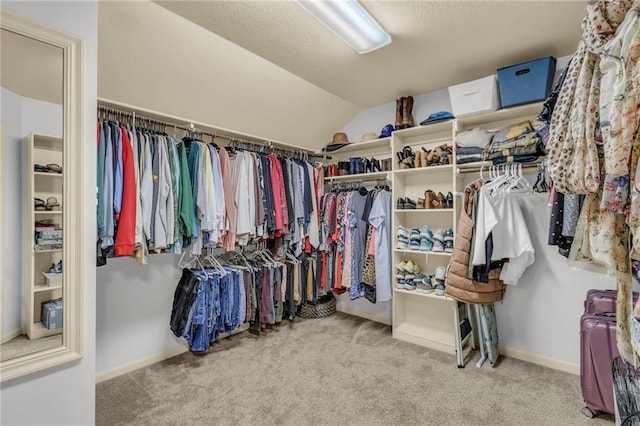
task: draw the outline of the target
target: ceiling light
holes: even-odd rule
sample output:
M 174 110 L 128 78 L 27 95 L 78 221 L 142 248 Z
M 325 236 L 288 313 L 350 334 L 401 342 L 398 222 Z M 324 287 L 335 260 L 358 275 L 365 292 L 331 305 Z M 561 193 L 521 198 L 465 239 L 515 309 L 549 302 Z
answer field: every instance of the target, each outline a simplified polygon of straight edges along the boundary
M 368 13 L 356 0 L 297 0 L 300 5 L 320 21 L 329 29 L 360 54 L 368 53 L 391 43 L 391 37 Z

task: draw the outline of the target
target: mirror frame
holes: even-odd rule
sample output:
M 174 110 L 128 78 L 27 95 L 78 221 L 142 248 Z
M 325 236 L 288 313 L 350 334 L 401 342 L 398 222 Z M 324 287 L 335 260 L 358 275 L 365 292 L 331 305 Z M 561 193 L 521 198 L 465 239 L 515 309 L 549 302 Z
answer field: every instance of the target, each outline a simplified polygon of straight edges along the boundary
M 83 143 L 83 129 L 84 111 L 83 104 L 84 42 L 76 37 L 0 10 L 0 28 L 61 48 L 63 55 L 63 163 L 64 167 L 62 204 L 65 208 L 63 216 L 64 243 L 63 248 L 64 269 L 63 282 L 63 317 L 64 325 L 62 345 L 57 347 L 11 359 L 0 363 L 0 383 L 80 359 L 84 354 L 84 286 L 85 266 L 83 262 L 82 244 L 84 240 L 84 185 L 86 174 L 83 165 L 84 148 Z M 2 275 L 0 275 L 0 303 L 3 288 Z M 3 241 L 2 234 L 2 216 L 0 216 L 0 241 Z M 0 143 L 0 160 L 2 157 L 2 143 Z M 2 187 L 0 183 L 0 199 L 2 199 Z

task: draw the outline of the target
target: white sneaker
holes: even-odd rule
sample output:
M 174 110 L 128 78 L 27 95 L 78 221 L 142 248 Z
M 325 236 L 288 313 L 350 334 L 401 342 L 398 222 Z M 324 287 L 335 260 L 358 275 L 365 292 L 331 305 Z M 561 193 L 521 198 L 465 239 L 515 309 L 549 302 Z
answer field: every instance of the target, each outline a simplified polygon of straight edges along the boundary
M 444 281 L 445 279 L 445 275 L 446 271 L 445 267 L 441 266 L 440 266 L 436 268 L 435 274 L 435 278 L 438 280 Z

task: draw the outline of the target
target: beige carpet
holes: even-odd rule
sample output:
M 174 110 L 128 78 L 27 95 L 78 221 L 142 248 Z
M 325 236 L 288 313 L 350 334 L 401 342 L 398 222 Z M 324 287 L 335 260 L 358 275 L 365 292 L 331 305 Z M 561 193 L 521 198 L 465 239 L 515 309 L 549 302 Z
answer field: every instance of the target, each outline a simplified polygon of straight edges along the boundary
M 62 334 L 31 340 L 25 335 L 21 335 L 0 345 L 0 361 L 7 361 L 22 356 L 38 352 L 57 347 L 62 345 Z
M 96 390 L 96 424 L 101 425 L 184 425 L 189 424 L 212 425 L 228 424 L 249 425 L 412 425 L 613 425 L 612 417 L 589 420 L 581 414 L 582 402 L 579 377 L 512 359 L 504 359 L 496 369 L 486 365 L 479 369 L 471 364 L 464 369 L 458 369 L 453 356 L 392 339 L 390 327 L 343 314 L 337 314 L 326 319 L 287 321 L 259 337 L 243 333 L 216 343 L 208 355 L 200 356 L 187 353 L 99 384 Z

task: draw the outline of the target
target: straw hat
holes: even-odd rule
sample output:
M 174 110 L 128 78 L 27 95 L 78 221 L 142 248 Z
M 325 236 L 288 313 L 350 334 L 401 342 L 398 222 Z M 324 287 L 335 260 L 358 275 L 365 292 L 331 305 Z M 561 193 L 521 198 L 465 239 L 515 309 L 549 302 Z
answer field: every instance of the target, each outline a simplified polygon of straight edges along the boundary
M 331 143 L 325 147 L 325 151 L 332 152 L 337 150 L 349 144 L 350 143 L 346 134 L 347 133 L 339 132 L 334 134 Z
M 363 134 L 361 138 L 361 142 L 369 141 L 378 139 L 378 135 L 374 133 L 370 132 Z

